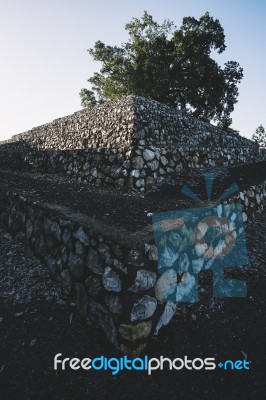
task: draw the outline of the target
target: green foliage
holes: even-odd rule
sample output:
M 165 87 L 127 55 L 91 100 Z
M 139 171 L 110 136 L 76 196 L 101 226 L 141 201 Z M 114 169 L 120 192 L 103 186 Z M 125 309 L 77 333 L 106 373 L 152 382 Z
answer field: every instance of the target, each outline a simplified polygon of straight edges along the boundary
M 81 105 L 84 107 L 92 107 L 96 105 L 97 105 L 97 103 L 94 92 L 85 88 L 80 91 L 81 103 Z
M 222 69 L 211 57 L 211 52 L 215 49 L 220 55 L 225 49 L 225 35 L 219 21 L 212 18 L 208 12 L 198 20 L 191 17 L 185 17 L 181 27 L 177 30 L 172 21 L 166 20 L 160 25 L 145 11 L 141 19 L 134 18 L 125 27 L 129 35 L 128 41 L 119 47 L 106 45 L 99 40 L 89 52 L 93 59 L 102 63 L 101 70 L 88 79 L 93 90 L 82 89 L 80 93 L 83 107 L 108 100 L 114 100 L 126 95 L 133 94 L 142 96 L 162 102 L 187 112 L 198 118 L 215 121 L 224 128 L 228 128 L 232 122 L 230 116 L 238 97 L 238 89 L 237 85 L 243 77 L 243 70 L 236 61 L 228 61 Z
M 259 145 L 262 148 L 266 148 L 266 133 L 264 128 L 261 124 L 256 130 L 252 137 L 252 140 L 256 141 Z

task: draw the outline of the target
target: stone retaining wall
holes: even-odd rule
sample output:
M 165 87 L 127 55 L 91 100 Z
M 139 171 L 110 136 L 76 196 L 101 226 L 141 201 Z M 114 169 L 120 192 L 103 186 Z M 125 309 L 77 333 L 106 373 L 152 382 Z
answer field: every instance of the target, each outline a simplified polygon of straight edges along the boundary
M 150 254 L 144 252 L 146 235 L 142 234 L 135 235 L 116 229 L 87 217 L 86 215 L 71 212 L 65 207 L 37 202 L 2 189 L 0 193 L 0 226 L 13 234 L 23 234 L 35 254 L 43 260 L 60 284 L 64 293 L 72 297 L 76 303 L 78 311 L 88 320 L 104 330 L 108 338 L 115 346 L 119 345 L 124 352 L 130 352 L 130 348 L 144 348 L 145 341 L 152 331 L 152 321 L 160 311 L 155 298 L 153 289 L 156 279 L 156 263 L 150 259 Z
M 259 156 L 255 149 L 246 147 L 226 148 L 180 148 L 172 147 L 157 148 L 153 146 L 146 147 L 140 146 L 126 150 L 121 149 L 101 148 L 96 149 L 56 151 L 50 150 L 36 150 L 28 149 L 24 151 L 18 151 L 16 144 L 5 144 L 0 147 L 0 168 L 4 169 L 8 168 L 15 171 L 25 171 L 63 175 L 68 176 L 84 183 L 92 182 L 98 185 L 112 185 L 124 190 L 131 190 L 142 191 L 158 188 L 164 182 L 174 180 L 182 170 L 182 172 L 192 169 L 203 168 L 207 170 L 219 166 L 227 166 L 250 163 L 264 159 L 262 152 Z
M 13 171 L 27 171 L 35 173 L 53 174 L 72 177 L 79 182 L 87 183 L 92 182 L 98 185 L 112 185 L 120 188 L 131 189 L 130 185 L 131 155 L 131 151 L 124 152 L 123 150 L 105 148 L 81 150 L 72 150 L 58 151 L 48 150 L 44 151 L 42 150 L 18 152 L 12 147 L 11 151 L 7 150 L 2 151 L 0 146 L 0 168 L 5 169 L 9 169 Z M 10 145 L 2 145 L 6 146 L 10 147 Z
M 140 191 L 152 188 L 156 189 L 166 181 L 170 182 L 178 177 L 179 172 L 184 172 L 200 168 L 204 170 L 209 170 L 214 167 L 253 163 L 260 160 L 266 159 L 266 153 L 258 155 L 256 149 L 247 147 L 200 147 L 196 149 L 193 147 L 175 147 L 171 146 L 158 148 L 152 146 L 146 147 L 140 146 L 135 148 L 131 158 L 132 160 L 130 175 L 133 179 L 130 183 L 132 187 Z
M 104 330 L 108 338 L 115 346 L 119 346 L 123 352 L 134 356 L 143 351 L 152 332 L 157 332 L 164 325 L 168 324 L 178 307 L 178 303 L 168 302 L 166 304 L 162 301 L 160 287 L 164 278 L 158 273 L 157 264 L 157 254 L 152 234 L 143 231 L 132 233 L 117 229 L 78 213 L 74 213 L 65 207 L 51 204 L 46 204 L 17 194 L 3 186 L 0 190 L 0 227 L 14 234 L 22 235 L 26 240 L 36 255 L 40 257 L 52 272 L 54 276 L 60 284 L 64 293 L 74 299 L 78 310 L 86 319 Z M 223 203 L 241 202 L 244 209 L 243 218 L 245 222 L 262 210 L 266 202 L 266 180 L 259 185 L 251 187 L 228 200 Z M 189 278 L 189 271 L 177 271 L 179 286 L 184 277 Z M 168 268 L 172 267 L 168 261 Z

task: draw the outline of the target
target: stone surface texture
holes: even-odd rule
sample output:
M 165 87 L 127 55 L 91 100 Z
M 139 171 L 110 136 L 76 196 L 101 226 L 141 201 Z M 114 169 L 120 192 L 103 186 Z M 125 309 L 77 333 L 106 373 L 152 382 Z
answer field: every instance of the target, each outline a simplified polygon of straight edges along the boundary
M 159 187 L 163 182 L 182 170 L 201 167 L 207 169 L 219 165 L 224 166 L 255 162 L 266 158 L 266 150 L 260 149 L 256 143 L 241 136 L 236 132 L 223 132 L 220 128 L 192 117 L 164 104 L 137 96 L 130 95 L 116 101 L 109 102 L 91 109 L 85 109 L 65 117 L 35 128 L 27 132 L 15 135 L 10 140 L 0 143 L 0 167 L 44 173 L 50 173 L 68 176 L 84 183 L 93 182 L 99 185 L 113 185 L 124 190 L 135 190 L 140 192 Z

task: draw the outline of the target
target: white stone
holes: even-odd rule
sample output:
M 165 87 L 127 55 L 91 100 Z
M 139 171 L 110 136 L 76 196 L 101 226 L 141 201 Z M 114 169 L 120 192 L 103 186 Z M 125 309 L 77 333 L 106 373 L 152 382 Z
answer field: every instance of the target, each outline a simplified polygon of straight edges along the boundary
M 122 287 L 121 279 L 120 278 L 118 274 L 109 267 L 106 267 L 104 272 L 103 279 L 103 284 L 106 290 L 110 291 L 119 292 L 121 291 Z
M 139 170 L 143 168 L 144 164 L 144 161 L 142 157 L 140 156 L 138 156 L 133 159 L 133 164 L 134 168 Z
M 137 186 L 135 187 L 140 187 L 145 185 L 145 183 L 144 179 L 139 179 L 140 180 L 137 180 L 135 185 Z
M 223 208 L 221 204 L 220 203 L 217 207 L 217 213 L 218 217 L 221 217 L 222 216 Z
M 154 160 L 150 162 L 149 161 L 148 165 L 151 169 L 153 171 L 157 170 L 159 166 L 159 162 L 155 160 Z
M 201 270 L 203 268 L 204 262 L 204 258 L 197 258 L 199 259 L 192 260 L 192 264 L 193 272 L 196 274 L 198 274 Z
M 167 303 L 161 316 L 155 329 L 154 334 L 157 335 L 162 326 L 164 326 L 168 325 L 170 321 L 173 317 L 175 314 L 177 307 L 176 303 L 171 302 L 167 302 Z
M 140 174 L 140 171 L 135 169 L 136 170 L 132 170 L 130 175 L 133 177 L 138 178 L 139 178 Z
M 210 258 L 212 259 L 209 259 L 205 265 L 204 269 L 207 270 L 211 269 L 211 268 L 214 263 L 214 258 Z
M 233 222 L 233 220 L 234 222 L 237 216 L 236 213 L 233 213 L 231 216 L 230 220 Z
M 161 255 L 159 262 L 159 268 L 166 267 L 171 267 L 177 259 L 178 259 L 179 255 L 177 251 L 173 251 L 170 247 L 165 247 Z
M 177 285 L 176 296 L 176 301 L 184 301 L 184 298 L 189 295 L 192 290 L 195 286 L 196 285 L 196 281 L 194 277 L 187 272 L 183 275 L 181 282 Z
M 135 321 L 142 320 L 149 318 L 153 315 L 157 307 L 157 300 L 151 296 L 145 295 L 144 297 L 139 300 L 133 306 L 131 314 L 131 322 Z
M 175 270 L 173 269 L 169 269 L 159 278 L 155 286 L 155 297 L 156 297 L 158 301 L 163 302 L 172 294 L 174 293 L 176 287 L 177 281 L 177 274 Z
M 139 292 L 151 289 L 155 284 L 156 280 L 156 273 L 155 273 L 151 271 L 142 269 L 137 271 L 137 274 L 134 285 L 130 288 L 127 290 L 134 292 Z
M 246 222 L 248 219 L 248 217 L 246 213 L 244 211 L 242 214 L 243 222 Z
M 182 253 L 179 258 L 178 263 L 178 272 L 184 272 L 188 271 L 189 265 L 189 261 L 188 257 L 186 253 Z
M 90 244 L 90 240 L 87 234 L 83 231 L 82 227 L 80 227 L 74 234 L 73 236 L 86 246 L 89 246 Z
M 91 169 L 90 173 L 93 177 L 97 177 L 98 173 L 97 174 L 97 170 L 95 167 Z
M 155 158 L 155 154 L 152 150 L 148 149 L 145 149 L 143 153 L 143 158 L 147 161 L 151 161 Z
M 239 193 L 239 197 L 243 202 L 244 200 L 245 196 L 244 198 L 244 193 L 242 192 Z
M 197 243 L 195 246 L 195 251 L 197 256 L 200 257 L 205 253 L 208 248 L 208 247 L 207 243 Z
M 163 156 L 162 156 L 160 160 L 161 160 L 161 163 L 165 166 L 168 162 L 167 158 Z

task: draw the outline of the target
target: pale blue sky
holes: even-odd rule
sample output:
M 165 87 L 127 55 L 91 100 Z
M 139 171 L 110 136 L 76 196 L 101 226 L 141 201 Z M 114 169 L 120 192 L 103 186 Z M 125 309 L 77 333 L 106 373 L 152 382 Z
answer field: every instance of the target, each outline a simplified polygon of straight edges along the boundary
M 227 49 L 218 59 L 222 63 L 228 60 L 237 60 L 244 69 L 244 77 L 240 87 L 239 101 L 233 114 L 233 127 L 239 130 L 242 135 L 250 137 L 258 125 L 262 123 L 266 127 L 265 107 L 266 85 L 265 74 L 266 66 L 265 46 L 266 36 L 266 0 L 166 0 L 162 1 L 136 0 L 131 2 L 123 0 L 103 0 L 99 1 L 75 0 L 0 0 L 0 49 L 1 53 L 0 76 L 0 140 L 8 138 L 12 135 L 69 114 L 81 109 L 79 94 L 80 89 L 87 86 L 87 78 L 100 67 L 97 63 L 93 62 L 86 50 L 94 45 L 95 41 L 99 39 L 108 44 L 114 45 L 126 41 L 127 36 L 123 26 L 134 17 L 141 17 L 145 8 L 159 23 L 165 18 L 171 18 L 179 27 L 183 16 L 193 16 L 197 18 L 209 11 L 212 16 L 219 19 L 225 30 Z

